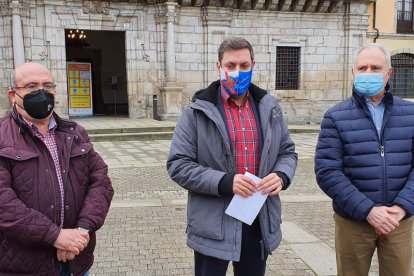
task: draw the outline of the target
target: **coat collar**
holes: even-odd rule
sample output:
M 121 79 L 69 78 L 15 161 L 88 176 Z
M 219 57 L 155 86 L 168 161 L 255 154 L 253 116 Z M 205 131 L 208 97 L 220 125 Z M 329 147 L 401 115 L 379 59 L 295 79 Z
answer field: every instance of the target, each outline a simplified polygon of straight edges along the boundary
M 207 88 L 200 90 L 196 92 L 192 99 L 192 103 L 198 99 L 203 100 L 210 102 L 215 105 L 219 104 L 218 103 L 218 97 L 217 93 L 219 93 L 220 81 L 218 80 L 216 81 L 211 83 Z M 249 91 L 253 98 L 256 102 L 260 102 L 261 100 L 267 93 L 266 91 L 253 84 L 251 84 L 249 88 Z
M 52 116 L 53 116 L 55 120 L 57 125 L 56 129 L 62 131 L 67 131 L 72 130 L 75 128 L 76 124 L 75 122 L 59 117 L 54 111 Z M 15 106 L 13 106 L 13 108 L 11 112 L 12 117 L 16 122 L 19 126 L 20 130 L 22 133 L 26 131 L 27 131 L 31 132 L 30 128 L 23 118 L 18 112 Z
M 386 106 L 394 104 L 393 103 L 393 99 L 392 88 L 389 83 L 387 83 L 384 89 L 385 89 L 385 93 L 384 96 L 383 101 Z M 365 106 L 365 98 L 359 94 L 357 92 L 354 86 L 353 89 L 352 97 L 357 104 L 358 105 L 362 107 Z

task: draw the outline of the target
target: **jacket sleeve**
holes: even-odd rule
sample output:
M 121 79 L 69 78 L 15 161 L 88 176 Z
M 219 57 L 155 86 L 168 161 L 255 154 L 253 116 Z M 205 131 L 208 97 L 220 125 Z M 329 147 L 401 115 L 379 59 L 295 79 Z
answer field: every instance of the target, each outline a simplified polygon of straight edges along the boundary
M 187 190 L 198 193 L 215 196 L 219 196 L 219 192 L 218 188 L 220 180 L 224 177 L 226 173 L 221 171 L 216 170 L 198 163 L 198 147 L 218 146 L 216 145 L 198 145 L 197 140 L 197 120 L 195 111 L 186 106 L 177 124 L 175 129 L 169 154 L 167 161 L 167 169 L 171 179 Z
M 93 148 L 88 152 L 89 163 L 89 182 L 88 190 L 82 208 L 78 217 L 78 226 L 92 231 L 96 231 L 101 228 L 104 223 L 107 214 L 109 210 L 110 205 L 114 192 L 108 173 L 108 168 L 98 153 Z M 82 134 L 87 137 L 87 141 L 89 142 L 89 138 L 86 133 Z
M 289 130 L 281 111 L 279 118 L 280 122 L 282 135 L 281 136 L 280 147 L 273 172 L 274 172 L 280 177 L 281 177 L 284 182 L 283 190 L 286 190 L 289 186 L 294 176 L 297 164 L 298 156 L 295 150 L 295 145 L 290 136 Z
M 10 166 L 4 157 L 0 157 L 0 233 L 9 238 L 13 239 L 26 246 L 38 245 L 40 244 L 52 246 L 60 231 L 60 228 L 44 215 L 35 209 L 29 208 L 18 198 L 15 192 L 12 188 L 12 184 L 13 180 L 10 171 Z
M 398 194 L 394 200 L 394 204 L 398 205 L 399 206 L 405 210 L 407 214 L 407 216 L 413 216 L 414 214 L 414 141 L 413 139 L 412 150 L 412 167 L 406 183 L 404 187 Z
M 315 171 L 317 183 L 320 187 L 333 201 L 335 206 L 351 218 L 360 221 L 364 220 L 374 206 L 374 202 L 369 199 L 354 186 L 343 172 L 343 163 L 342 159 L 344 150 L 343 145 L 334 121 L 330 113 L 327 111 L 321 124 L 321 129 L 316 148 L 315 159 Z

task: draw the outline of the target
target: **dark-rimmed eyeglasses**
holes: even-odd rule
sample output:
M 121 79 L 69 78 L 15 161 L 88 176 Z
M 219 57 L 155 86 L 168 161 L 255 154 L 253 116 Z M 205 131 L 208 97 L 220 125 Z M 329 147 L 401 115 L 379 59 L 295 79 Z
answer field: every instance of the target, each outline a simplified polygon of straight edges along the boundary
M 39 84 L 35 83 L 31 83 L 24 86 L 17 87 L 17 86 L 12 88 L 19 89 L 25 89 L 28 91 L 35 91 L 39 89 L 41 88 L 39 87 L 43 87 L 43 89 L 47 91 L 52 92 L 54 91 L 57 85 L 53 83 L 47 83 Z

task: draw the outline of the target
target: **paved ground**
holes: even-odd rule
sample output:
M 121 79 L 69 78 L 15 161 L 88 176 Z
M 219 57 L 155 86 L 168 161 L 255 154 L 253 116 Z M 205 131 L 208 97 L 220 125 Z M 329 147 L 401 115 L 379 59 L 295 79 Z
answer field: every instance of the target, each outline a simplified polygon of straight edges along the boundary
M 96 149 L 108 163 L 116 194 L 104 227 L 98 233 L 95 264 L 91 270 L 91 275 L 140 275 L 144 276 L 161 275 L 193 275 L 193 266 L 192 251 L 186 247 L 185 229 L 186 225 L 186 192 L 169 179 L 165 167 L 165 163 L 171 141 L 163 140 L 154 141 L 126 142 L 98 142 L 94 143 Z M 267 275 L 335 275 L 334 239 L 332 214 L 330 200 L 319 189 L 314 179 L 313 168 L 313 158 L 317 134 L 292 134 L 299 156 L 299 164 L 295 178 L 290 189 L 282 193 L 283 215 L 283 232 L 284 238 L 279 248 L 268 260 Z M 378 275 L 377 265 L 374 260 L 371 275 Z M 228 275 L 232 275 L 230 265 Z
M 171 121 L 161 121 L 150 119 L 131 119 L 127 117 L 121 116 L 115 117 L 117 116 L 109 116 L 111 117 L 103 116 L 95 116 L 91 117 L 83 117 L 72 119 L 79 123 L 88 130 L 102 129 L 115 128 L 134 128 L 157 127 L 161 127 L 166 126 L 168 127 L 175 126 L 176 123 Z

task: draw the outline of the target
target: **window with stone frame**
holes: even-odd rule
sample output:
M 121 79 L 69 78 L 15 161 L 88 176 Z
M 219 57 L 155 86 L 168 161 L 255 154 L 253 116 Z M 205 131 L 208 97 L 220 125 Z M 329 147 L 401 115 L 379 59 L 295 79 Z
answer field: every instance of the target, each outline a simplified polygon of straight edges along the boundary
M 414 55 L 407 53 L 401 53 L 395 55 L 391 57 L 391 62 L 393 69 L 393 73 L 391 77 L 390 82 L 392 85 L 393 90 L 393 94 L 402 98 L 414 98 Z
M 398 0 L 397 9 L 397 33 L 404 34 L 414 34 L 413 7 L 413 0 Z
M 298 90 L 300 87 L 300 70 L 301 72 L 300 63 L 300 59 L 301 47 L 276 46 L 276 73 L 275 90 Z

